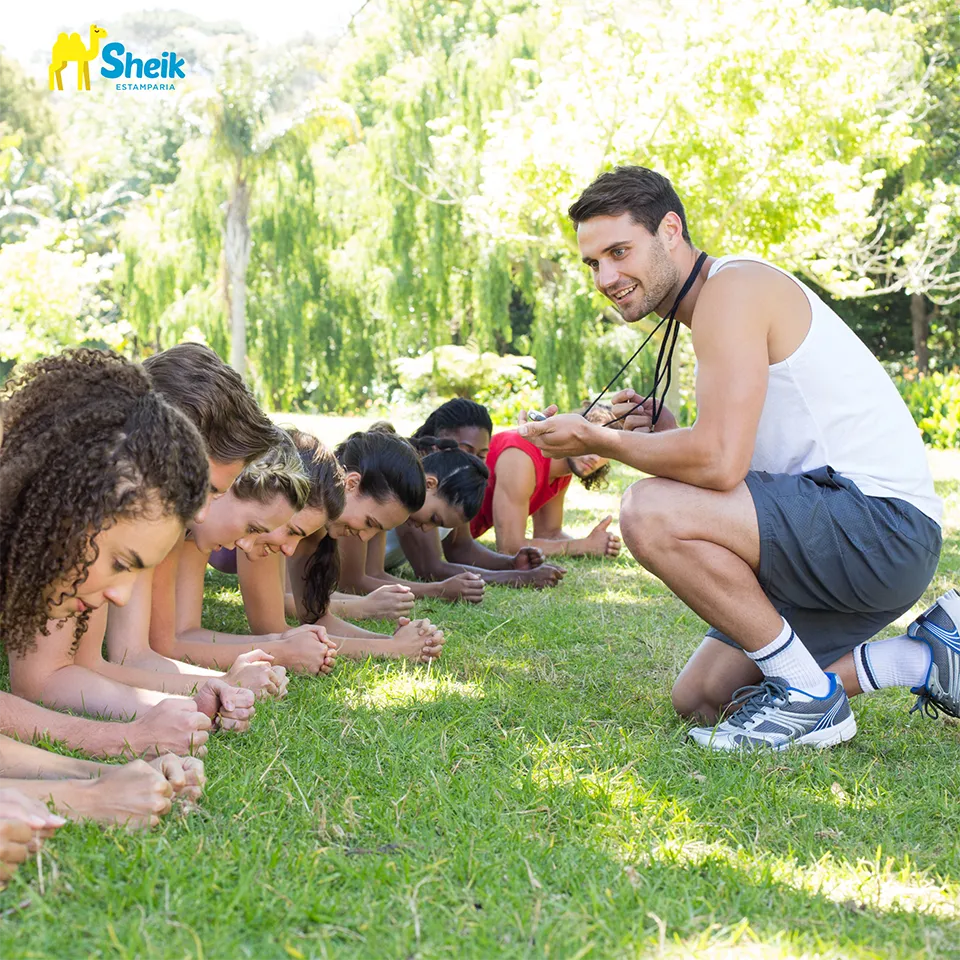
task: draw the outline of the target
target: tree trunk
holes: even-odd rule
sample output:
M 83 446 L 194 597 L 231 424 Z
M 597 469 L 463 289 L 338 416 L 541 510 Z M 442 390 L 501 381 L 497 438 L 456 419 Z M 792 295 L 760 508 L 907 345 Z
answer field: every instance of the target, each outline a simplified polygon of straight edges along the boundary
M 915 293 L 910 295 L 910 308 L 914 348 L 918 371 L 921 376 L 927 374 L 929 367 L 929 351 L 927 342 L 930 334 L 929 315 L 925 298 L 922 294 Z
M 246 348 L 246 325 L 245 316 L 246 294 L 246 275 L 250 254 L 250 233 L 248 223 L 248 214 L 251 189 L 246 179 L 238 173 L 234 182 L 232 195 L 227 207 L 225 231 L 225 255 L 231 338 L 231 364 L 242 378 L 245 374 Z

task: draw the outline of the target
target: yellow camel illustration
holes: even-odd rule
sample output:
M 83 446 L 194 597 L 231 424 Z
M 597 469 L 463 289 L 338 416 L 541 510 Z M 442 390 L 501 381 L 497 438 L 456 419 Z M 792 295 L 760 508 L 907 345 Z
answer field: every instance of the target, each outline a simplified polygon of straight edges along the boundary
M 58 90 L 63 90 L 61 73 L 69 61 L 76 61 L 78 66 L 78 90 L 90 90 L 89 62 L 98 56 L 100 39 L 108 36 L 107 31 L 93 23 L 90 27 L 90 47 L 88 51 L 77 33 L 70 34 L 60 33 L 53 47 L 49 72 L 49 89 L 54 91 L 54 81 Z

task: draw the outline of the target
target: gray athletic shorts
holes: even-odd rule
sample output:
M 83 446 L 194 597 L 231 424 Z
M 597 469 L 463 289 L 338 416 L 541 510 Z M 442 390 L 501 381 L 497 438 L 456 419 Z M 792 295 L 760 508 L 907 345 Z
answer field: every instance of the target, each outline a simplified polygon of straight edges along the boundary
M 760 564 L 758 580 L 773 605 L 790 624 L 821 667 L 828 666 L 906 612 L 921 597 L 937 569 L 941 546 L 941 530 L 938 524 L 903 499 L 866 497 L 853 482 L 826 466 L 803 474 L 792 475 L 750 471 L 745 479 L 757 511 L 760 535 Z M 737 648 L 738 644 L 712 627 L 707 634 Z

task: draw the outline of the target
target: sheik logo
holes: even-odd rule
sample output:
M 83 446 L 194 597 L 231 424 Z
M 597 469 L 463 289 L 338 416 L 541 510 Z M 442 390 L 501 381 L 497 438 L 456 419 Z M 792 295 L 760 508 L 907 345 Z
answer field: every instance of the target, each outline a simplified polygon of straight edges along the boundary
M 174 79 L 185 79 L 183 68 L 185 61 L 174 52 L 166 51 L 158 58 L 141 59 L 133 56 L 120 42 L 112 42 L 105 45 L 102 51 L 103 65 L 100 69 L 100 75 L 109 80 L 162 80 L 170 82 L 116 83 L 116 90 L 175 90 Z M 62 72 L 69 62 L 76 61 L 78 68 L 78 90 L 90 90 L 89 63 L 100 55 L 99 41 L 108 36 L 106 30 L 94 24 L 90 26 L 90 43 L 88 48 L 77 33 L 69 34 L 61 33 L 54 44 L 49 71 L 49 90 L 63 90 Z
M 98 57 L 100 40 L 107 37 L 107 31 L 93 23 L 90 27 L 90 44 L 87 48 L 77 33 L 70 34 L 60 33 L 53 47 L 49 69 L 49 90 L 53 90 L 56 82 L 56 89 L 63 91 L 62 72 L 69 62 L 77 62 L 78 90 L 90 90 L 90 80 L 89 63 Z

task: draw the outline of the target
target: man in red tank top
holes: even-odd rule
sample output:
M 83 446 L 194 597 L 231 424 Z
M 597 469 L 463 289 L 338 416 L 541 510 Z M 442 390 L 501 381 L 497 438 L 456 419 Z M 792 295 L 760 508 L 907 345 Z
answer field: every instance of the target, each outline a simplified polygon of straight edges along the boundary
M 574 538 L 563 532 L 563 505 L 566 490 L 573 475 L 578 476 L 588 489 L 599 482 L 607 472 L 608 459 L 593 455 L 553 460 L 546 456 L 533 444 L 521 437 L 515 429 L 496 434 L 491 440 L 487 463 L 490 473 L 482 507 L 470 525 L 473 536 L 478 537 L 491 528 L 495 529 L 498 550 L 511 554 L 524 546 L 536 546 L 546 555 L 583 556 L 616 556 L 620 549 L 620 537 L 607 531 L 613 517 L 607 516 L 585 538 Z M 534 519 L 532 539 L 526 537 L 527 517 Z M 610 419 L 610 412 L 596 409 L 601 420 Z

